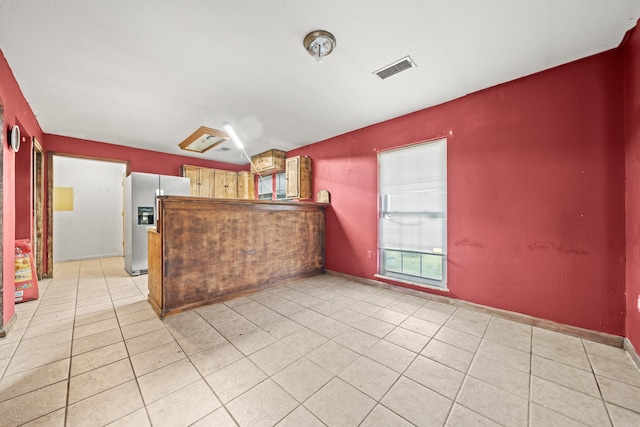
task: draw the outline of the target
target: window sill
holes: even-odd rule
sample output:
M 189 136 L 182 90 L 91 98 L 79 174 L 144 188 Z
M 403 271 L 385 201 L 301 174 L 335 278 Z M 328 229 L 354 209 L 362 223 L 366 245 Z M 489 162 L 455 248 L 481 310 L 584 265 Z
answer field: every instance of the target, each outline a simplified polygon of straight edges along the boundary
M 449 293 L 449 289 L 446 287 L 441 287 L 424 283 L 412 281 L 395 277 L 378 274 L 375 274 L 374 277 L 381 279 L 392 281 L 399 283 L 411 285 L 442 292 Z

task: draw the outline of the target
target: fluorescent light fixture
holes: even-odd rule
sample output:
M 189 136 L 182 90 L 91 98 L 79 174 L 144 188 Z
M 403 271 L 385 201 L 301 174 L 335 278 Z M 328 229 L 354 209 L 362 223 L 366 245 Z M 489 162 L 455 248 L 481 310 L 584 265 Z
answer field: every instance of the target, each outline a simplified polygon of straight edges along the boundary
M 229 136 L 223 132 L 218 130 L 202 126 L 198 129 L 181 143 L 178 146 L 183 150 L 190 151 L 199 153 L 203 153 L 211 149 L 220 144 L 229 138 Z
M 226 122 L 224 123 L 223 124 L 223 128 L 230 138 L 238 148 L 238 149 L 243 150 L 244 148 L 238 136 L 235 132 L 230 123 Z

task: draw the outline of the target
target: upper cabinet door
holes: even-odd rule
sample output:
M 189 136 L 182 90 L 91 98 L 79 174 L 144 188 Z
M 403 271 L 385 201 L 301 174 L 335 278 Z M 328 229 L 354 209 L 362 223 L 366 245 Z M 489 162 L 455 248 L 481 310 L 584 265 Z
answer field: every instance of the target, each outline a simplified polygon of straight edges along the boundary
M 311 177 L 311 159 L 307 156 L 298 156 L 286 159 L 286 177 L 287 181 L 286 190 L 286 197 L 294 199 L 311 199 L 311 190 L 312 186 Z
M 212 169 L 204 168 L 200 168 L 200 190 L 199 197 L 213 197 L 214 185 L 214 172 Z
M 200 186 L 199 181 L 199 168 L 197 167 L 187 165 L 183 165 L 180 169 L 181 176 L 186 177 L 190 179 L 190 196 L 199 196 L 199 188 Z
M 215 170 L 214 177 L 214 188 L 215 188 L 213 197 L 218 198 L 234 199 L 237 198 L 237 174 L 234 172 L 225 171 L 221 170 Z
M 238 199 L 248 199 L 250 200 L 255 198 L 255 184 L 254 186 L 255 177 L 253 173 L 246 171 L 240 171 L 237 175 L 237 195 Z
M 290 158 L 286 159 L 286 198 L 299 198 L 299 176 L 300 156 Z
M 237 188 L 237 173 L 233 172 L 229 172 L 225 172 L 226 177 L 225 182 L 225 198 L 231 199 L 235 199 L 238 197 Z
M 252 164 L 251 169 L 252 172 L 260 173 L 262 175 L 267 175 L 282 172 L 285 168 L 285 164 L 286 152 L 279 150 L 274 149 L 252 156 L 251 161 Z

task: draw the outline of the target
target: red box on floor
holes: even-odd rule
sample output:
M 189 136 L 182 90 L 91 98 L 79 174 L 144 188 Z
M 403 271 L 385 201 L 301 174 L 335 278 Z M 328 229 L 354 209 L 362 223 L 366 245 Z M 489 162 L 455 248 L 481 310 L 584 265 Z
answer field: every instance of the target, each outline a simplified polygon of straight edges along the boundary
M 39 294 L 37 276 L 35 269 L 34 261 L 32 255 L 32 246 L 29 239 L 15 240 L 15 292 L 14 297 L 16 303 L 39 299 Z

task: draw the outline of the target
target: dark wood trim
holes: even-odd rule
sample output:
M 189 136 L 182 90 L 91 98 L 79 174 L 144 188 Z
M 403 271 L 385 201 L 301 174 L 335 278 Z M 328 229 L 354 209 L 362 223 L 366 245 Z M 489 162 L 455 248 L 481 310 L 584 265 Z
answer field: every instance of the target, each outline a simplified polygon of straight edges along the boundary
M 288 201 L 282 200 L 258 200 L 236 199 L 218 199 L 203 197 L 179 196 L 160 196 L 159 199 L 169 200 L 172 202 L 188 201 L 189 203 L 184 205 L 184 209 L 201 209 L 195 203 L 203 203 L 207 204 L 216 203 L 221 203 L 227 205 L 233 204 L 252 205 L 265 205 L 266 209 L 271 209 L 275 206 L 281 206 L 286 207 L 291 210 L 295 210 L 306 209 L 315 210 L 315 207 L 326 207 L 330 205 L 329 203 Z
M 74 154 L 55 152 L 47 152 L 50 154 L 55 156 L 76 158 L 90 160 L 118 163 L 122 163 L 126 165 L 126 176 L 130 175 L 131 171 L 130 167 L 130 163 L 128 160 L 100 157 L 91 156 Z
M 563 324 L 522 314 L 499 309 L 448 297 L 429 293 L 393 285 L 375 280 L 367 279 L 342 273 L 326 270 L 327 273 L 347 278 L 354 281 L 374 286 L 377 286 L 429 300 L 479 312 L 525 324 L 570 335 L 586 339 L 620 348 L 624 347 L 624 337 L 577 327 Z
M 48 151 L 47 156 L 47 229 L 47 259 L 46 268 L 44 272 L 44 277 L 49 278 L 53 277 L 53 153 Z
M 41 280 L 44 276 L 44 258 L 45 254 L 44 245 L 44 172 L 44 157 L 43 148 L 35 137 L 33 137 L 33 155 L 34 167 L 33 174 L 34 210 L 35 214 L 33 231 L 34 235 L 36 259 L 35 258 L 37 279 Z

